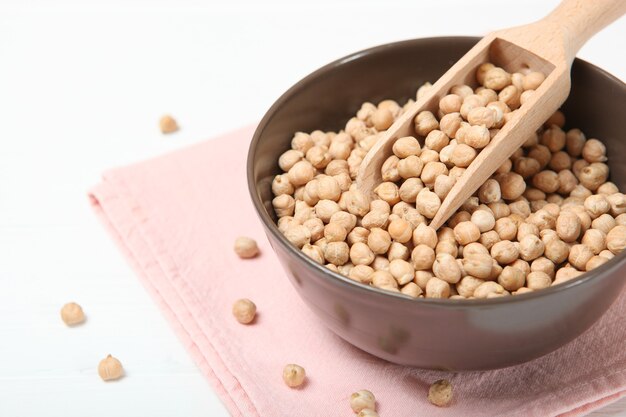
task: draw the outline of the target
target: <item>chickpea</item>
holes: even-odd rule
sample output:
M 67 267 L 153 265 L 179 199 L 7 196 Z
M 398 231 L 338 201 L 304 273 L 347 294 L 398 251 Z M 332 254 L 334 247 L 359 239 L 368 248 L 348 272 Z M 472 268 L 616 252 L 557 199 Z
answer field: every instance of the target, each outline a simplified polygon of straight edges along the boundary
M 581 184 L 590 190 L 594 191 L 607 180 L 609 171 L 607 164 L 595 162 L 581 169 L 578 178 Z
M 448 170 L 445 164 L 441 162 L 430 161 L 425 164 L 422 170 L 420 177 L 424 184 L 430 185 L 434 184 L 436 178 L 440 175 L 444 175 L 448 174 Z
M 381 168 L 381 174 L 383 181 L 397 181 L 401 178 L 398 172 L 398 164 L 400 160 L 397 156 L 391 155 L 386 159 Z
M 385 201 L 391 205 L 395 204 L 400 201 L 399 192 L 398 186 L 392 182 L 383 182 L 378 185 L 374 191 L 380 199 Z
M 385 289 L 393 288 L 394 289 L 398 289 L 398 285 L 397 282 L 391 274 L 390 272 L 382 270 L 377 270 L 372 273 L 371 278 L 372 285 L 375 287 Z
M 550 170 L 546 170 L 536 174 L 532 180 L 533 185 L 537 188 L 547 193 L 553 193 L 558 190 L 560 185 L 558 175 L 556 172 Z
M 348 246 L 345 242 L 341 241 L 342 242 L 328 242 L 324 250 L 324 256 L 327 262 L 340 266 L 344 265 L 349 259 L 349 255 L 350 251 Z
M 415 270 L 427 270 L 431 269 L 433 264 L 435 260 L 435 251 L 430 247 L 424 244 L 418 244 L 413 250 L 411 254 L 411 261 L 413 266 Z
M 394 120 L 393 114 L 389 110 L 382 108 L 378 108 L 371 116 L 371 121 L 374 127 L 379 131 L 388 129 L 392 124 Z
M 596 193 L 604 195 L 609 195 L 619 193 L 619 191 L 617 187 L 614 183 L 610 182 L 605 182 L 605 183 L 599 186 Z
M 385 254 L 388 250 L 391 244 L 391 238 L 388 232 L 378 227 L 375 227 L 370 230 L 368 237 L 367 243 L 371 250 L 376 254 Z
M 499 264 L 504 265 L 509 264 L 515 261 L 519 256 L 519 249 L 511 241 L 507 240 L 502 240 L 502 241 L 495 243 L 492 247 L 490 251 L 491 255 Z
M 454 138 L 455 137 L 461 125 L 462 120 L 463 120 L 459 112 L 455 112 L 444 115 L 441 119 L 439 123 L 439 129 L 450 138 Z
M 606 148 L 603 143 L 596 139 L 590 139 L 585 142 L 582 151 L 582 155 L 585 160 L 590 163 L 599 162 L 603 162 L 607 160 L 606 153 Z
M 416 207 L 420 214 L 429 219 L 432 219 L 438 211 L 441 204 L 441 201 L 437 195 L 426 188 L 423 188 L 418 194 L 416 201 Z
M 566 266 L 567 267 L 560 268 L 556 273 L 555 279 L 552 283 L 552 285 L 557 285 L 575 278 L 583 273 L 582 271 L 579 271 L 574 268 Z
M 572 212 L 566 211 L 562 211 L 559 215 L 556 222 L 556 230 L 559 237 L 561 239 L 565 242 L 573 242 L 577 240 L 581 232 L 581 224 L 579 216 Z
M 533 71 L 524 76 L 522 84 L 524 90 L 535 90 L 542 84 L 545 79 L 545 75 L 541 72 Z
M 456 225 L 454 229 L 454 236 L 457 242 L 461 245 L 465 245 L 472 242 L 476 242 L 480 237 L 480 231 L 479 227 L 470 221 L 463 221 Z
M 597 229 L 607 234 L 618 224 L 613 217 L 609 214 L 602 214 L 592 221 L 591 226 L 593 229 Z
M 251 323 L 254 319 L 256 314 L 256 306 L 251 300 L 247 299 L 238 299 L 233 305 L 232 309 L 232 313 L 238 322 L 243 324 L 247 324 Z
M 417 298 L 421 296 L 423 294 L 423 290 L 416 284 L 413 282 L 409 282 L 401 288 L 400 292 L 413 298 Z
M 461 279 L 462 273 L 458 263 L 456 261 L 450 254 L 444 253 L 436 254 L 436 258 L 432 266 L 432 270 L 435 276 L 440 279 L 445 281 L 451 284 L 455 284 Z
M 498 100 L 504 102 L 508 107 L 512 109 L 516 109 L 520 107 L 521 103 L 521 92 L 516 86 L 510 85 L 502 89 L 498 95 Z
M 411 240 L 412 235 L 413 231 L 409 223 L 402 219 L 398 219 L 390 222 L 388 228 L 388 232 L 392 239 L 401 243 L 405 243 Z
M 426 295 L 426 298 L 449 298 L 451 289 L 449 283 L 441 279 L 436 277 L 431 277 L 426 283 L 426 287 L 425 291 Z
M 402 137 L 397 140 L 396 141 L 393 146 L 393 153 L 399 158 L 403 159 L 413 155 L 415 156 L 419 156 L 421 152 L 421 148 L 419 143 L 416 138 L 410 136 Z
M 293 388 L 301 386 L 303 384 L 306 377 L 306 373 L 304 368 L 298 365 L 294 364 L 289 364 L 284 367 L 282 376 L 285 383 L 288 387 Z
M 619 193 L 614 193 L 606 197 L 610 205 L 610 214 L 615 217 L 620 215 L 626 213 L 626 195 Z
M 521 258 L 526 261 L 531 261 L 539 257 L 543 254 L 545 247 L 544 243 L 537 236 L 532 234 L 527 235 L 520 241 L 519 250 Z
M 495 282 L 491 281 L 486 281 L 481 284 L 475 289 L 473 294 L 474 298 L 481 299 L 489 298 L 493 297 L 493 295 L 490 297 L 491 294 L 498 296 L 508 295 L 508 292 L 499 284 Z
M 415 121 L 415 130 L 418 135 L 422 136 L 426 136 L 433 130 L 439 128 L 437 120 L 433 114 L 429 111 L 422 111 L 416 116 Z
M 484 210 L 476 210 L 471 216 L 471 222 L 476 225 L 481 233 L 483 233 L 492 230 L 494 227 L 496 222 L 495 218 L 491 212 Z
M 515 267 L 510 266 L 506 266 L 498 278 L 498 282 L 502 287 L 508 291 L 514 291 L 524 286 L 525 282 L 525 277 L 524 272 L 519 269 Z
M 362 242 L 355 242 L 350 248 L 349 253 L 350 261 L 355 265 L 370 265 L 374 261 L 375 255 L 374 253 L 366 243 Z
M 552 126 L 545 130 L 541 138 L 540 143 L 545 146 L 553 153 L 557 152 L 561 150 L 565 147 L 566 141 L 566 137 L 565 132 L 562 131 L 560 127 L 556 126 Z
M 596 268 L 609 261 L 607 260 L 610 260 L 601 256 L 593 256 L 587 263 L 585 266 L 585 271 L 591 271 L 591 270 Z
M 606 246 L 612 253 L 617 255 L 619 253 L 626 247 L 626 226 L 621 225 L 617 225 L 608 232 L 606 239 Z
M 284 235 L 290 242 L 299 248 L 302 248 L 305 244 L 310 243 L 311 234 L 308 228 L 302 225 L 295 224 L 290 226 L 285 230 Z
M 436 178 L 434 186 L 434 191 L 437 196 L 443 201 L 447 195 L 456 183 L 456 178 L 449 176 L 441 175 Z
M 502 198 L 506 200 L 514 200 L 518 198 L 522 195 L 525 190 L 526 186 L 523 177 L 518 174 L 511 172 L 503 174 L 499 174 L 495 177 L 500 186 Z
M 531 272 L 541 272 L 547 274 L 551 279 L 554 278 L 555 272 L 555 267 L 554 263 L 550 260 L 544 257 L 540 257 L 532 261 L 531 268 Z
M 477 154 L 476 150 L 470 146 L 465 144 L 458 144 L 454 149 L 451 156 L 450 161 L 455 165 L 463 168 L 468 167 L 475 158 Z M 427 181 L 424 182 L 428 183 Z
M 396 280 L 399 285 L 404 285 L 410 282 L 414 279 L 415 275 L 415 271 L 412 265 L 408 262 L 400 259 L 396 259 L 391 261 L 389 265 L 389 271 Z
M 516 223 L 509 217 L 504 217 L 497 220 L 495 224 L 494 229 L 497 233 L 501 240 L 510 240 L 516 237 L 518 228 Z
M 528 274 L 526 278 L 526 285 L 529 289 L 536 290 L 547 288 L 552 284 L 552 280 L 550 276 L 544 272 L 539 271 L 535 271 Z
M 415 178 L 419 177 L 423 170 L 424 165 L 421 159 L 415 155 L 411 155 L 406 158 L 399 161 L 397 167 L 397 172 L 399 176 L 404 179 Z
M 319 264 L 324 265 L 325 261 L 324 256 L 324 252 L 321 247 L 309 244 L 305 244 L 302 248 L 302 252 Z
M 445 133 L 440 130 L 435 129 L 429 132 L 425 139 L 425 146 L 430 149 L 439 152 L 446 146 L 449 144 L 449 137 Z
M 387 258 L 381 255 L 379 255 L 375 257 L 374 261 L 371 265 L 374 270 L 381 270 L 388 271 L 390 262 Z
M 498 67 L 494 67 L 486 71 L 484 75 L 484 81 L 482 82 L 478 81 L 485 87 L 497 91 L 501 90 L 507 86 L 511 84 L 511 75 L 503 69 Z
M 372 274 L 374 273 L 374 269 L 370 266 L 364 265 L 355 265 L 350 271 L 347 277 L 363 284 L 370 284 L 372 281 Z

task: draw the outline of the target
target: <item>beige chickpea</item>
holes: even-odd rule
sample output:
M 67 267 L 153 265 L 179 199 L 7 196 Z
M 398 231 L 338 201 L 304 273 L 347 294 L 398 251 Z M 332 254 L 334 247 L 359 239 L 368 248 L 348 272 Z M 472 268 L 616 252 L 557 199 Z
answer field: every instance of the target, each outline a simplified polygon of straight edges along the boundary
M 531 99 L 535 92 L 534 90 L 526 90 L 521 93 L 519 97 L 519 101 L 520 105 L 523 105 Z
M 607 160 L 606 153 L 606 148 L 603 143 L 596 139 L 588 139 L 585 143 L 582 150 L 582 155 L 585 160 L 590 163 L 599 162 L 603 162 Z
M 85 315 L 81 306 L 75 302 L 71 302 L 63 305 L 63 306 L 60 312 L 61 317 L 64 323 L 69 326 L 74 326 L 84 322 L 85 320 Z
M 310 243 L 311 234 L 308 228 L 302 225 L 296 224 L 292 225 L 285 230 L 284 235 L 290 242 L 299 248 L 302 248 L 305 244 Z
M 488 206 L 494 215 L 495 219 L 497 220 L 504 217 L 508 216 L 511 214 L 510 209 L 507 204 L 503 203 L 499 200 L 493 203 L 489 203 Z
M 375 128 L 379 131 L 388 129 L 392 124 L 394 120 L 393 114 L 388 109 L 380 108 L 373 112 L 370 118 L 371 122 Z
M 459 111 L 461 115 L 464 119 L 468 119 L 469 112 L 475 108 L 485 106 L 487 103 L 485 98 L 479 95 L 474 94 L 468 96 L 463 99 L 463 103 Z
M 594 191 L 607 180 L 609 172 L 609 168 L 606 164 L 594 162 L 587 166 L 582 169 L 578 175 L 578 178 L 581 184 L 590 190 Z
M 514 291 L 524 286 L 525 282 L 525 276 L 523 272 L 519 269 L 515 267 L 510 266 L 506 266 L 500 275 L 497 280 L 502 287 L 508 291 Z
M 556 273 L 554 281 L 553 280 L 552 285 L 557 285 L 575 278 L 581 275 L 583 272 L 571 267 L 567 266 L 559 269 Z
M 387 254 L 387 258 L 391 261 L 397 259 L 408 260 L 410 256 L 410 251 L 408 247 L 401 243 L 397 242 L 392 242 L 389 249 Z
M 449 298 L 451 289 L 449 283 L 441 279 L 436 277 L 432 277 L 427 281 L 425 290 L 426 298 Z
M 328 223 L 333 215 L 341 210 L 337 202 L 330 200 L 320 200 L 315 206 L 315 215 L 323 221 L 323 222 Z
M 290 183 L 296 186 L 304 185 L 308 182 L 312 180 L 315 175 L 316 171 L 309 161 L 304 160 L 300 160 L 293 165 L 289 170 L 287 174 Z
M 461 279 L 462 273 L 458 263 L 456 261 L 450 254 L 445 253 L 437 254 L 434 262 L 432 266 L 432 270 L 435 276 L 440 279 L 452 284 L 456 283 Z
M 338 211 L 331 216 L 329 223 L 337 223 L 344 227 L 347 233 L 349 233 L 356 226 L 357 222 L 357 217 L 354 215 L 344 211 Z
M 450 161 L 455 165 L 463 168 L 468 167 L 477 155 L 477 151 L 469 145 L 465 144 L 458 144 L 454 149 L 450 158 Z
M 325 226 L 324 231 L 324 236 L 327 242 L 341 242 L 345 240 L 347 235 L 347 230 L 343 226 L 338 223 L 333 223 L 331 222 Z
M 545 146 L 547 146 L 550 151 L 554 153 L 560 151 L 565 147 L 566 141 L 566 135 L 560 127 L 556 126 L 552 126 L 545 130 L 541 138 L 540 143 Z
M 459 294 L 467 298 L 473 296 L 475 289 L 486 281 L 483 280 L 470 275 L 469 275 L 462 278 L 456 285 L 456 289 Z
M 325 265 L 326 268 L 334 272 L 339 273 L 339 270 L 337 266 L 333 264 L 329 263 Z
M 626 213 L 621 213 L 623 214 L 619 214 L 616 218 L 615 216 L 615 222 L 619 225 L 626 225 Z
M 493 294 L 497 296 L 508 295 L 508 292 L 504 289 L 502 285 L 492 281 L 486 281 L 481 284 L 477 287 L 475 289 L 473 294 L 474 298 L 481 299 L 490 298 L 494 296 L 490 294 Z
M 607 234 L 614 228 L 617 224 L 614 218 L 609 214 L 602 214 L 592 221 L 591 226 L 593 229 L 597 229 Z
M 480 85 L 484 85 L 485 79 L 487 72 L 496 67 L 491 63 L 482 63 L 477 69 L 475 75 L 477 81 Z
M 317 194 L 320 199 L 325 200 L 323 199 L 329 200 L 338 201 L 341 195 L 341 189 L 337 181 L 334 177 L 328 176 L 322 176 L 318 179 L 317 190 Z
M 572 192 L 576 187 L 578 185 L 578 181 L 576 177 L 572 171 L 567 169 L 559 171 L 558 176 L 559 187 L 557 191 L 563 194 L 568 194 Z
M 392 205 L 400 201 L 399 192 L 398 186 L 392 182 L 383 182 L 377 186 L 374 191 L 379 198 L 383 200 Z
M 414 124 L 416 133 L 421 136 L 425 136 L 433 130 L 438 128 L 438 122 L 434 115 L 429 111 L 422 111 L 415 117 Z
M 296 150 L 290 149 L 283 153 L 279 158 L 278 162 L 279 166 L 282 170 L 286 172 L 290 170 L 296 163 L 300 161 L 304 156 L 302 152 Z
M 465 221 L 458 223 L 454 229 L 454 236 L 457 242 L 461 245 L 467 245 L 468 243 L 475 242 L 480 238 L 480 230 L 477 225 L 469 221 Z
M 456 137 L 457 132 L 461 125 L 462 120 L 463 120 L 459 112 L 455 112 L 444 115 L 441 119 L 439 123 L 439 129 L 450 138 Z
M 615 255 L 614 253 L 607 249 L 601 251 L 599 255 L 600 256 L 604 257 L 609 260 L 613 258 Z
M 420 214 L 429 219 L 433 218 L 437 212 L 441 204 L 441 201 L 437 195 L 426 188 L 423 188 L 419 193 L 416 200 L 416 207 Z
M 302 248 L 302 252 L 306 254 L 310 258 L 316 262 L 322 265 L 325 263 L 324 252 L 321 247 L 309 244 L 305 244 Z
M 483 280 L 487 279 L 491 276 L 492 268 L 492 259 L 489 253 L 485 254 L 481 253 L 476 253 L 467 255 L 466 250 L 464 250 L 463 268 L 466 273 L 472 276 Z
M 462 210 L 463 211 L 458 211 L 448 219 L 447 223 L 446 223 L 449 227 L 454 228 L 461 222 L 470 221 L 471 217 L 471 215 L 468 211 Z
M 435 254 L 434 250 L 430 247 L 424 244 L 416 245 L 412 251 L 411 256 L 411 263 L 415 270 L 430 270 L 435 260 Z
M 486 71 L 484 75 L 484 79 L 481 83 L 484 87 L 492 89 L 497 91 L 501 90 L 507 86 L 511 84 L 511 75 L 503 69 L 499 67 L 495 67 Z
M 524 90 L 535 90 L 542 84 L 545 79 L 545 75 L 543 73 L 536 71 L 532 71 L 524 76 L 522 84 Z
M 354 280 L 364 284 L 371 284 L 371 277 L 375 269 L 367 265 L 360 264 L 355 266 L 349 271 L 348 277 Z
M 455 94 L 462 98 L 463 98 L 469 95 L 473 94 L 473 90 L 470 86 L 462 84 L 457 84 L 459 85 L 454 85 L 450 90 L 450 94 Z
M 545 247 L 544 252 L 544 256 L 556 264 L 560 264 L 567 259 L 570 251 L 569 247 L 566 243 L 561 240 L 557 238 L 553 238 L 548 241 L 544 241 Z
M 566 211 L 562 211 L 559 215 L 556 221 L 556 230 L 559 238 L 565 242 L 571 243 L 577 240 L 581 232 L 581 224 L 579 216 L 572 212 Z
M 544 272 L 539 271 L 535 271 L 530 273 L 526 277 L 526 284 L 527 288 L 534 290 L 538 290 L 542 289 L 547 288 L 552 284 L 552 280 L 550 276 Z
M 610 205 L 610 214 L 615 217 L 620 215 L 626 213 L 626 195 L 619 193 L 615 193 L 607 196 L 606 197 Z
M 519 256 L 519 251 L 518 247 L 508 240 L 502 240 L 502 241 L 495 243 L 492 247 L 490 251 L 491 255 L 499 264 L 504 265 L 509 264 L 515 261 Z
M 597 255 L 606 248 L 606 235 L 603 231 L 596 229 L 588 229 L 584 234 L 581 240 L 581 243 L 588 247 L 596 255 Z
M 536 160 L 540 165 L 540 169 L 546 167 L 549 163 L 552 157 L 552 153 L 548 147 L 541 144 L 539 144 L 534 146 L 529 150 L 528 154 L 528 158 Z
M 388 250 L 391 243 L 391 238 L 388 232 L 380 228 L 375 227 L 370 230 L 370 234 L 368 236 L 367 244 L 370 248 L 375 254 L 385 254 Z
M 259 251 L 257 243 L 254 239 L 247 237 L 240 236 L 236 238 L 234 246 L 234 250 L 239 257 L 245 259 L 252 258 L 258 255 Z
M 442 114 L 447 114 L 459 111 L 462 104 L 463 99 L 459 96 L 455 94 L 448 94 L 440 99 L 439 104 L 439 109 L 444 113 Z
M 324 250 L 324 256 L 327 261 L 338 266 L 344 265 L 349 259 L 349 247 L 345 242 L 341 241 L 342 242 L 329 242 L 326 246 Z
M 391 155 L 386 159 L 381 168 L 381 175 L 383 181 L 390 181 L 394 182 L 400 180 L 400 175 L 398 172 L 398 164 L 400 160 L 397 156 Z
M 423 294 L 423 290 L 416 284 L 413 282 L 409 282 L 401 288 L 400 292 L 413 298 L 417 298 L 421 295 Z
M 585 265 L 585 271 L 591 271 L 591 270 L 596 268 L 609 261 L 607 260 L 610 260 L 606 258 L 601 256 L 593 256 Z
M 449 176 L 443 175 L 439 175 L 441 176 L 436 177 L 433 189 L 436 195 L 443 201 L 447 195 L 456 183 L 456 178 Z
M 296 220 L 291 216 L 285 216 L 280 218 L 279 218 L 277 223 L 279 231 L 280 229 L 281 233 L 283 233 L 290 227 L 293 225 L 297 225 L 301 224 L 300 222 Z M 322 225 L 322 234 L 323 232 L 323 223 Z
M 430 149 L 439 152 L 446 146 L 448 145 L 450 141 L 448 136 L 440 130 L 434 129 L 428 133 L 425 139 L 425 146 Z
M 532 234 L 528 234 L 520 241 L 519 250 L 521 258 L 526 261 L 531 261 L 543 255 L 544 250 L 545 246 L 541 239 L 536 235 Z
M 423 270 L 419 270 L 415 272 L 415 276 L 414 281 L 423 291 L 425 291 L 427 282 L 432 278 L 434 277 L 433 273 L 430 271 Z
M 607 248 L 614 254 L 617 254 L 624 250 L 626 246 L 626 226 L 621 225 L 617 225 L 608 232 L 606 239 Z
M 320 130 L 316 130 L 310 133 L 310 135 L 313 141 L 316 146 L 326 147 L 330 146 L 330 142 L 332 138 L 331 135 L 328 134 Z
M 544 192 L 538 189 L 531 187 L 527 187 L 523 195 L 524 198 L 528 200 L 531 204 L 535 203 L 535 207 L 541 208 L 545 204 L 547 204 L 546 197 L 548 196 Z M 531 208 L 531 211 L 537 211 Z
M 371 115 L 375 112 L 377 108 L 374 104 L 369 102 L 366 102 L 361 105 L 361 108 L 357 111 L 356 116 L 359 120 L 366 122 L 370 119 Z
M 413 178 L 419 177 L 422 172 L 424 165 L 421 159 L 418 156 L 412 155 L 406 158 L 399 160 L 397 167 L 397 172 L 399 176 L 404 179 Z
M 272 191 L 276 197 L 277 196 L 283 194 L 293 194 L 295 190 L 294 186 L 290 183 L 286 175 L 282 174 L 284 175 L 279 175 L 275 176 L 272 182 Z
M 272 202 L 275 212 L 278 217 L 291 216 L 294 214 L 295 208 L 295 202 L 294 198 L 287 194 L 281 194 L 273 199 Z
M 295 208 L 293 217 L 301 224 L 310 219 L 316 216 L 314 208 L 310 206 L 304 201 L 297 200 L 295 203 Z
M 408 262 L 404 260 L 398 259 L 392 260 L 389 265 L 389 271 L 396 280 L 398 285 L 402 286 L 412 281 L 415 275 L 415 271 L 412 265 Z
M 483 246 L 489 250 L 490 250 L 493 245 L 501 240 L 499 234 L 494 230 L 492 230 L 481 234 L 479 241 Z
M 577 178 L 579 177 L 582 170 L 590 165 L 588 162 L 583 159 L 578 159 L 578 160 L 573 161 L 571 170 Z
M 516 199 L 522 195 L 526 188 L 526 184 L 522 176 L 518 174 L 511 172 L 503 174 L 498 174 L 495 179 L 498 181 L 501 190 L 502 198 L 506 200 L 512 200 Z
M 319 183 L 318 179 L 314 179 L 310 181 L 303 187 L 304 189 L 301 197 L 294 193 L 296 200 L 303 200 L 307 205 L 311 206 L 315 206 L 319 200 L 318 191 L 318 183 Z
M 369 197 L 362 192 L 356 189 L 349 191 L 349 198 L 347 202 L 347 211 L 353 215 L 362 216 L 366 215 L 369 211 L 370 200 Z
M 485 103 L 488 103 L 493 102 L 498 100 L 498 93 L 493 90 L 488 88 L 482 87 L 478 87 L 475 92 L 475 94 L 483 98 Z
M 347 160 L 351 153 L 352 149 L 352 143 L 347 143 L 335 140 L 333 140 L 328 150 L 328 155 L 334 160 Z
M 389 213 L 383 212 L 385 211 L 372 210 L 363 217 L 361 221 L 362 226 L 367 229 L 378 228 L 382 228 L 387 226 L 389 217 Z
M 509 217 L 502 217 L 496 221 L 494 228 L 501 240 L 511 240 L 515 238 L 517 234 L 517 230 L 518 228 L 516 223 Z
M 553 278 L 555 274 L 555 264 L 548 259 L 544 257 L 540 257 L 532 261 L 531 268 L 531 272 L 541 272 L 547 274 L 551 278 Z
M 247 299 L 238 299 L 233 305 L 232 309 L 232 313 L 238 322 L 243 324 L 247 324 L 251 323 L 254 319 L 256 314 L 257 309 L 255 304 L 251 300 Z
M 458 255 L 458 246 L 455 241 L 445 240 L 438 242 L 435 248 L 435 252 L 436 254 L 443 253 L 447 253 L 455 257 Z
M 424 187 L 424 186 L 420 178 L 407 178 L 402 184 L 399 189 L 399 195 L 402 201 L 409 203 L 415 203 L 418 194 Z
M 331 176 L 339 175 L 341 172 L 349 173 L 349 166 L 347 160 L 336 159 L 338 160 L 332 160 L 326 167 L 324 171 L 325 174 Z
M 509 85 L 502 89 L 498 95 L 498 100 L 505 103 L 508 107 L 514 110 L 520 107 L 521 103 L 521 96 L 522 92 L 518 88 L 513 85 Z
M 124 370 L 122 365 L 120 361 L 116 358 L 109 354 L 106 358 L 102 359 L 99 363 L 98 368 L 98 373 L 102 380 L 107 381 L 116 380 L 124 376 Z M 175 125 L 176 129 L 168 131 L 164 131 L 164 133 L 169 133 L 176 130 L 177 126 Z
M 532 178 L 532 182 L 535 187 L 547 193 L 553 193 L 558 190 L 560 185 L 558 175 L 556 172 L 549 170 L 545 170 L 538 173 Z
M 541 168 L 539 161 L 532 158 L 522 157 L 517 158 L 513 164 L 513 171 L 519 174 L 524 178 L 528 178 L 540 172 Z
M 472 126 L 466 129 L 464 137 L 464 144 L 474 149 L 481 149 L 488 145 L 491 139 L 490 133 L 487 126 L 483 123 Z M 470 114 L 471 115 L 478 110 L 484 109 L 491 110 L 487 108 L 477 108 L 471 111 Z M 453 163 L 455 158 L 452 158 Z
M 350 261 L 355 265 L 370 265 L 374 261 L 375 255 L 368 245 L 362 242 L 356 242 L 350 247 L 349 254 Z
M 491 230 L 494 228 L 496 220 L 492 213 L 490 211 L 482 210 L 476 210 L 471 216 L 471 222 L 476 225 L 481 233 L 483 233 Z
M 440 175 L 444 175 L 448 174 L 448 170 L 445 164 L 441 162 L 430 161 L 425 164 L 422 170 L 420 177 L 424 184 L 430 185 L 434 184 L 436 178 Z
M 521 242 L 521 241 L 525 236 L 530 235 L 534 235 L 538 237 L 540 232 L 539 228 L 536 224 L 525 222 L 523 222 L 518 225 L 517 232 L 517 241 Z
M 486 204 L 498 202 L 501 198 L 501 192 L 499 183 L 494 179 L 489 179 L 479 188 L 478 193 L 478 197 L 481 203 L 485 203 Z
M 426 148 L 425 147 L 420 155 L 420 158 L 424 164 L 426 164 L 430 162 L 439 162 L 439 154 L 437 151 L 430 149 Z
M 476 107 L 470 110 L 467 116 L 468 122 L 473 126 L 481 126 L 487 129 L 491 128 L 495 124 L 496 118 L 496 112 L 492 108 L 486 107 Z M 465 142 L 469 144 L 468 141 L 468 137 L 466 137 Z M 486 143 L 484 146 L 480 146 L 482 147 L 486 146 Z
M 577 244 L 570 247 L 570 252 L 568 258 L 569 263 L 575 267 L 579 270 L 584 270 L 586 264 L 594 255 L 593 251 L 590 248 L 583 244 Z
M 398 289 L 398 285 L 397 282 L 390 272 L 382 270 L 375 270 L 371 276 L 371 282 L 373 286 L 378 288 L 387 289 L 391 288 L 394 289 Z
M 579 157 L 582 153 L 582 151 L 586 141 L 586 138 L 583 132 L 579 129 L 570 129 L 566 134 L 566 149 L 569 155 L 573 157 Z
M 386 100 L 382 100 L 378 105 L 378 109 L 382 109 L 387 110 L 395 117 L 399 115 L 402 111 L 402 107 L 395 100 L 387 99 Z
M 605 183 L 599 186 L 597 190 L 596 190 L 598 194 L 607 195 L 609 195 L 614 194 L 619 192 L 619 190 L 615 184 L 611 182 L 605 182 Z
M 413 155 L 415 156 L 419 156 L 421 152 L 421 148 L 419 143 L 415 137 L 409 136 L 400 138 L 395 142 L 392 149 L 394 154 L 399 158 L 403 159 Z
M 375 270 L 381 270 L 388 271 L 390 262 L 389 259 L 381 255 L 377 255 L 374 260 L 370 266 Z
M 412 236 L 412 241 L 415 246 L 423 244 L 433 249 L 437 246 L 438 240 L 437 233 L 435 229 L 425 224 L 420 224 L 414 229 Z
M 522 259 L 517 259 L 517 260 L 510 264 L 508 265 L 510 266 L 518 269 L 523 272 L 524 276 L 525 276 L 532 271 L 531 270 L 530 264 L 526 261 Z
M 390 222 L 388 226 L 388 232 L 392 239 L 401 243 L 405 243 L 411 240 L 412 235 L 413 231 L 409 223 L 402 219 L 398 219 Z

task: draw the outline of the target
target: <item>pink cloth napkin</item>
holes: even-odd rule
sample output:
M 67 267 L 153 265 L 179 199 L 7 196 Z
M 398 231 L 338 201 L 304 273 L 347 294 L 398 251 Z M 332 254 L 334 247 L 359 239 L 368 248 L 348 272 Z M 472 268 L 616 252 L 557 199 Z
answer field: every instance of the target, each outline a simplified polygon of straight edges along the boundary
M 293 417 L 350 416 L 349 397 L 352 392 L 365 388 L 375 393 L 381 417 L 450 416 L 526 416 L 583 415 L 626 395 L 626 291 L 600 321 L 578 339 L 552 354 L 519 366 L 487 372 L 446 373 L 399 366 L 380 360 L 351 346 L 325 328 L 299 298 L 284 274 L 266 239 L 248 196 L 245 174 L 246 150 L 255 127 L 248 127 L 159 158 L 105 173 L 102 182 L 91 191 L 92 204 L 149 291 L 171 323 L 179 337 L 233 416 Z M 426 401 L 429 384 L 440 378 L 448 378 L 454 386 L 454 400 L 448 408 L 437 408 Z M 242 326 L 230 315 L 233 301 L 244 296 L 251 299 L 258 305 L 258 316 L 254 325 Z M 259 243 L 263 255 L 253 260 L 239 260 L 231 248 L 237 235 L 253 236 Z M 301 389 L 288 389 L 282 381 L 282 367 L 288 363 L 298 363 L 307 369 L 308 381 Z

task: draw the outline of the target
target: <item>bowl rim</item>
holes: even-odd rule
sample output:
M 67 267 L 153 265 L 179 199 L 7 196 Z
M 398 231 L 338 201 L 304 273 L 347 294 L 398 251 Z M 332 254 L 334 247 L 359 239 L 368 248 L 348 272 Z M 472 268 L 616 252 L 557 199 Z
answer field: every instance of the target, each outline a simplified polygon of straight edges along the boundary
M 464 299 L 414 298 L 407 295 L 378 288 L 355 281 L 314 261 L 288 241 L 279 230 L 277 225 L 268 214 L 257 190 L 254 178 L 254 157 L 262 132 L 272 119 L 279 108 L 301 89 L 312 81 L 348 62 L 388 50 L 413 44 L 428 43 L 435 41 L 450 42 L 480 41 L 480 37 L 468 36 L 444 36 L 411 39 L 382 44 L 354 52 L 333 61 L 317 69 L 295 83 L 278 98 L 266 112 L 256 128 L 249 146 L 246 165 L 248 188 L 256 213 L 266 228 L 286 251 L 309 267 L 319 271 L 321 276 L 331 284 L 346 286 L 369 295 L 387 297 L 396 301 L 422 304 L 444 308 L 456 309 L 463 307 L 475 308 L 481 306 L 491 306 L 505 303 L 524 302 L 565 292 L 587 284 L 593 280 L 610 277 L 607 272 L 624 266 L 626 258 L 626 250 L 619 254 L 600 266 L 577 277 L 560 284 L 539 290 L 517 295 L 482 299 Z M 608 72 L 577 57 L 575 60 L 626 89 L 626 84 Z

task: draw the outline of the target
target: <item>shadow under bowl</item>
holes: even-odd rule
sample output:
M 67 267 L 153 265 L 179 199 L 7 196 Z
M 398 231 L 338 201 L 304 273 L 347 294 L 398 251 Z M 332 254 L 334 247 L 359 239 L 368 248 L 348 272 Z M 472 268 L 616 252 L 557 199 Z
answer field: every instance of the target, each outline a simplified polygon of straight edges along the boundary
M 574 339 L 595 323 L 617 298 L 626 282 L 625 252 L 600 267 L 566 283 L 536 292 L 512 297 L 482 300 L 413 299 L 360 284 L 315 263 L 287 241 L 277 228 L 272 207 L 271 181 L 280 172 L 277 161 L 280 154 L 290 148 L 290 141 L 295 131 L 340 130 L 365 100 L 374 103 L 390 97 L 402 103 L 414 96 L 417 87 L 427 81 L 434 82 L 455 62 L 477 42 L 479 38 L 459 37 L 418 39 L 388 44 L 358 52 L 324 66 L 300 81 L 280 97 L 268 111 L 256 129 L 249 151 L 247 166 L 249 188 L 253 202 L 270 242 L 292 283 L 301 297 L 327 327 L 351 344 L 376 356 L 395 363 L 433 369 L 454 370 L 484 370 L 514 365 L 545 355 Z M 622 191 L 626 186 L 626 143 L 623 139 L 626 123 L 622 109 L 626 99 L 626 86 L 621 81 L 593 65 L 577 59 L 572 67 L 572 91 L 563 109 L 570 126 L 580 128 L 587 136 L 600 138 L 607 146 L 612 180 Z

